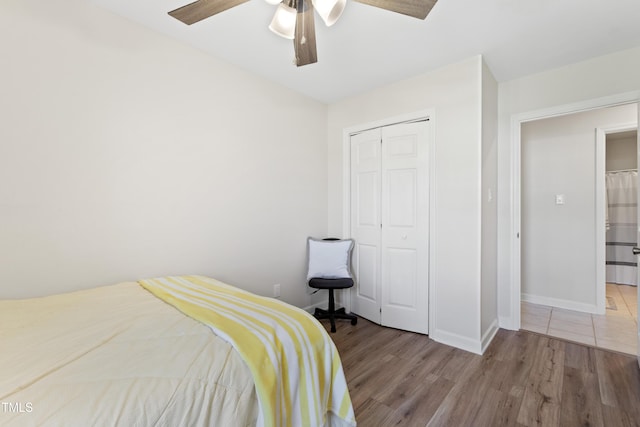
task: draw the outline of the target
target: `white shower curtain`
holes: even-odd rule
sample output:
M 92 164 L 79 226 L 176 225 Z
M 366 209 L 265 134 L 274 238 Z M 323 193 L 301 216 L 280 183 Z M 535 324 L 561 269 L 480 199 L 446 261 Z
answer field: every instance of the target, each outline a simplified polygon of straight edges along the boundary
M 637 171 L 606 172 L 606 195 L 608 207 L 607 214 L 608 227 L 606 233 L 606 282 L 611 283 L 637 285 L 637 261 L 636 256 L 632 254 L 632 248 L 637 245 Z

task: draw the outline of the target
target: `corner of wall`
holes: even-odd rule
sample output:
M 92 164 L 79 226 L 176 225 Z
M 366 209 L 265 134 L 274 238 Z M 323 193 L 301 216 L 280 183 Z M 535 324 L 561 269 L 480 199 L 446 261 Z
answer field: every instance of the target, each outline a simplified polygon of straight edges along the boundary
M 481 264 L 480 317 L 481 351 L 485 349 L 497 331 L 498 325 L 498 298 L 497 291 L 498 271 L 497 267 L 498 257 L 498 221 L 497 196 L 498 174 L 497 143 L 498 131 L 498 83 L 482 57 L 480 65 L 480 83 L 481 95 L 480 99 L 481 119 L 481 183 L 480 187 L 481 201 L 481 218 L 480 222 L 481 232 Z
M 451 332 L 439 329 L 431 330 L 429 332 L 429 337 L 435 341 L 440 343 L 480 355 L 483 353 L 483 347 L 482 340 L 478 339 L 479 340 L 474 339 Z
M 497 333 L 499 329 L 498 319 L 496 318 L 489 326 L 486 331 L 482 334 L 481 345 L 481 354 L 483 354 L 486 350 Z

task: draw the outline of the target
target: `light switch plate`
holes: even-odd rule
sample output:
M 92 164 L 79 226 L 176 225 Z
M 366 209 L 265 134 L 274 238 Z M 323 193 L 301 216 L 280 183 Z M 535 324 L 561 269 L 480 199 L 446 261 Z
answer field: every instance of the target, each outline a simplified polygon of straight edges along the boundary
M 563 194 L 557 194 L 555 197 L 555 201 L 556 205 L 564 205 L 565 203 L 565 195 Z

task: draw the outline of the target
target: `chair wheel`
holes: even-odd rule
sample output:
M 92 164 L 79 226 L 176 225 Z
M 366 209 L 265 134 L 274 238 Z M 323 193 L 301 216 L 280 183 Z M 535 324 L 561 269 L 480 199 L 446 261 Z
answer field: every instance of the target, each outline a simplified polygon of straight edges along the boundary
M 355 318 L 351 320 L 351 325 L 356 325 L 357 323 L 357 318 Z

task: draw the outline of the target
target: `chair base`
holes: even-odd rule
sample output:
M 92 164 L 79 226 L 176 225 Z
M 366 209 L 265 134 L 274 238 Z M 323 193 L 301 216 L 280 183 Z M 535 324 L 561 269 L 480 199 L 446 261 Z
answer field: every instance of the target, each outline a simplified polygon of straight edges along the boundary
M 331 331 L 332 333 L 336 332 L 335 319 L 341 319 L 350 320 L 352 325 L 357 325 L 357 316 L 352 314 L 346 314 L 344 307 L 336 310 L 327 310 L 319 308 L 315 308 L 314 317 L 319 320 L 324 319 L 329 319 L 331 326 Z

